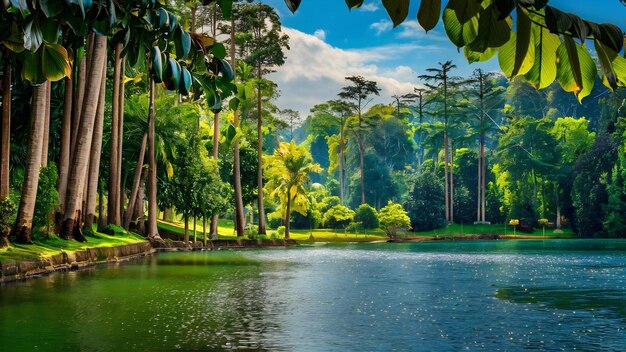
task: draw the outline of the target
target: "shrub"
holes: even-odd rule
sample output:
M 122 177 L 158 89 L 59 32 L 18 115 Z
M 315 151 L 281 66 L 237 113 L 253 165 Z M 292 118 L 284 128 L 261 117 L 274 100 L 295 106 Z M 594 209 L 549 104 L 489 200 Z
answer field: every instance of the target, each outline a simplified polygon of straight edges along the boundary
M 362 223 L 363 222 L 359 222 L 353 221 L 353 222 L 349 224 L 346 228 L 347 233 L 348 232 L 355 233 L 363 228 Z
M 353 220 L 354 216 L 354 212 L 348 208 L 342 205 L 335 205 L 327 211 L 323 218 L 323 222 L 325 227 L 330 228 L 344 228 Z
M 8 241 L 6 239 L 11 229 L 11 224 L 14 222 L 17 210 L 15 204 L 7 197 L 5 198 L 0 198 L 0 247 L 8 245 Z
M 286 230 L 285 226 L 280 226 L 277 228 L 277 232 L 280 237 L 284 237 Z
M 258 225 L 248 224 L 244 230 L 244 235 L 248 237 L 250 239 L 255 239 L 258 234 Z
M 396 204 L 389 200 L 388 205 L 381 209 L 379 215 L 379 219 L 381 227 L 390 238 L 395 238 L 398 230 L 402 228 L 406 228 L 410 227 L 410 221 L 409 217 L 406 212 L 400 204 Z
M 426 231 L 431 230 L 445 226 L 444 187 L 442 183 L 437 179 L 436 175 L 430 172 L 424 172 L 416 177 L 415 183 L 406 204 L 406 209 L 413 227 L 413 231 Z
M 271 229 L 276 229 L 280 226 L 282 225 L 283 221 L 280 211 L 276 211 L 268 214 L 267 215 L 267 226 Z
M 354 222 L 360 222 L 361 224 L 360 228 L 367 229 L 377 229 L 380 225 L 378 218 L 378 214 L 375 208 L 372 207 L 367 204 L 362 204 L 356 209 L 354 217 Z
M 40 227 L 44 226 L 48 227 L 46 231 L 49 235 L 49 231 L 52 219 L 51 218 L 54 211 L 57 207 L 59 203 L 59 195 L 56 186 L 58 177 L 56 164 L 50 163 L 48 167 L 42 168 L 40 170 L 34 218 L 34 224 Z

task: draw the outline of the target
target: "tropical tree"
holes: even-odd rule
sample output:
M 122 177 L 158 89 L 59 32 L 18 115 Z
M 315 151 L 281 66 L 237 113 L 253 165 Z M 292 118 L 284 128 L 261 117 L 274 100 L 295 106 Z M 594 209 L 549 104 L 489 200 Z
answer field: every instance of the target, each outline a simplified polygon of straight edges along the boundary
M 318 164 L 314 164 L 311 155 L 304 147 L 296 145 L 292 140 L 291 143 L 281 142 L 272 156 L 266 156 L 266 174 L 269 180 L 266 186 L 272 199 L 279 201 L 285 220 L 285 238 L 289 239 L 290 220 L 292 211 L 296 211 L 305 216 L 310 203 L 306 190 L 307 183 L 310 182 L 310 173 L 320 172 L 321 169 Z
M 406 212 L 403 208 L 401 204 L 397 204 L 389 201 L 387 205 L 380 210 L 378 217 L 381 227 L 390 238 L 395 239 L 398 230 L 404 228 L 409 228 L 411 224 L 410 219 Z
M 372 95 L 379 95 L 380 89 L 375 81 L 366 80 L 363 76 L 351 76 L 345 78 L 353 85 L 343 87 L 341 92 L 338 95 L 343 99 L 348 100 L 352 100 L 356 102 L 356 108 L 358 115 L 358 125 L 352 129 L 358 145 L 360 158 L 361 195 L 361 204 L 365 204 L 364 166 L 364 156 L 365 152 L 364 133 L 362 123 L 362 116 L 364 108 L 372 101 L 367 99 Z
M 444 125 L 443 136 L 444 140 L 443 145 L 444 151 L 445 193 L 446 222 L 453 222 L 454 206 L 453 198 L 454 192 L 453 165 L 450 167 L 450 157 L 449 128 L 450 123 L 449 104 L 448 96 L 450 88 L 455 88 L 458 84 L 459 78 L 450 75 L 450 71 L 457 67 L 451 61 L 447 61 L 443 63 L 440 62 L 438 67 L 430 68 L 426 70 L 429 74 L 420 75 L 419 78 L 427 82 L 426 87 L 434 91 L 436 90 L 442 92 L 441 101 L 443 105 L 443 113 Z

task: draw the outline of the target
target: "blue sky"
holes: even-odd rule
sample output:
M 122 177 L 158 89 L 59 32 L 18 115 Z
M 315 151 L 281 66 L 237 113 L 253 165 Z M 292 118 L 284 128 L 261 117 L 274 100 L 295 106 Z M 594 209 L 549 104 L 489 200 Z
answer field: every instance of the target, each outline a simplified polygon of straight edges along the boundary
M 417 24 L 416 17 L 419 1 L 413 0 L 407 21 L 394 29 L 380 0 L 366 0 L 362 8 L 349 11 L 343 0 L 304 0 L 296 14 L 291 14 L 282 0 L 262 0 L 278 9 L 285 32 L 291 36 L 291 49 L 287 54 L 287 63 L 271 76 L 279 85 L 282 95 L 278 102 L 279 107 L 296 109 L 305 117 L 312 105 L 335 97 L 342 85 L 344 76 L 358 74 L 376 80 L 383 89 L 382 95 L 373 102 L 387 103 L 391 101 L 390 95 L 407 93 L 420 84 L 417 76 L 440 61 L 453 60 L 458 67 L 456 74 L 466 76 L 479 67 L 488 70 L 498 70 L 497 57 L 486 63 L 468 65 L 461 51 L 448 41 L 441 21 L 435 29 L 427 33 Z M 626 7 L 617 0 L 551 0 L 550 5 L 567 12 L 572 12 L 590 21 L 615 23 L 626 31 Z

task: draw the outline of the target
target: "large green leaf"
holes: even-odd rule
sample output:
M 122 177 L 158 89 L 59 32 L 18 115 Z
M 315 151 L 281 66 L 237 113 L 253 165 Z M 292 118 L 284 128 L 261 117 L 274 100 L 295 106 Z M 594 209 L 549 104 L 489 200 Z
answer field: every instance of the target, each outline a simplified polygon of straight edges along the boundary
M 529 54 L 529 49 L 534 49 L 533 37 L 533 33 L 531 29 L 532 23 L 525 11 L 518 7 L 517 15 L 515 59 L 513 69 L 511 73 L 511 78 L 519 74 L 525 74 L 530 68 L 527 71 L 525 66 L 524 69 L 525 72 L 521 72 L 522 66 L 526 63 L 526 58 L 530 56 L 533 58 L 530 60 L 534 62 L 534 52 Z
M 43 41 L 43 35 L 40 28 L 38 23 L 33 17 L 28 21 L 27 21 L 24 27 L 24 46 L 28 51 L 34 52 L 38 50 L 41 45 Z
M 573 92 L 580 101 L 591 93 L 594 85 L 597 73 L 597 67 L 586 48 L 584 48 L 573 41 L 570 37 L 566 37 L 566 40 L 561 44 L 557 50 L 557 79 L 564 90 L 568 92 Z
M 225 80 L 230 81 L 234 80 L 234 73 L 232 68 L 228 61 L 227 61 L 223 59 L 218 59 L 220 70 Z
M 151 48 L 151 66 L 152 74 L 154 75 L 156 83 L 160 83 L 163 79 L 163 61 L 160 49 L 156 46 Z
M 220 59 L 224 59 L 226 57 L 227 53 L 225 48 L 223 44 L 221 43 L 215 43 L 211 48 L 211 50 L 214 56 Z
M 498 48 L 487 48 L 484 52 L 480 52 L 472 51 L 468 46 L 464 46 L 464 52 L 465 56 L 469 63 L 480 62 L 488 61 L 495 56 L 498 52 Z
M 526 80 L 536 88 L 541 89 L 545 88 L 552 84 L 556 78 L 557 69 L 556 62 L 556 51 L 560 44 L 560 40 L 558 35 L 552 33 L 547 29 L 537 26 L 533 26 L 534 39 L 535 43 L 535 58 L 533 66 L 525 75 Z
M 57 43 L 60 35 L 60 29 L 59 24 L 56 20 L 48 19 L 43 23 L 43 26 L 41 28 L 43 40 L 48 43 Z
M 603 74 L 603 82 L 609 89 L 614 90 L 618 87 L 618 82 L 616 74 L 614 69 L 610 52 L 612 50 L 608 48 L 597 39 L 595 39 L 594 44 L 598 58 L 600 62 Z
M 44 76 L 51 81 L 58 81 L 66 77 L 70 77 L 72 73 L 69 57 L 66 49 L 61 44 L 46 44 L 42 46 L 41 63 Z
M 382 0 L 383 4 L 389 15 L 395 27 L 402 23 L 408 15 L 410 0 Z
M 233 1 L 231 0 L 219 0 L 218 3 L 222 12 L 224 19 L 229 20 L 231 20 L 230 19 L 232 15 L 232 11 Z
M 604 23 L 599 25 L 600 34 L 601 34 L 600 38 L 599 38 L 601 42 L 616 52 L 620 52 L 624 45 L 625 38 L 620 28 L 612 24 L 608 24 Z
M 454 10 L 458 19 L 462 23 L 466 23 L 471 19 L 478 16 L 478 14 L 482 7 L 481 5 L 482 1 L 480 0 L 450 0 L 446 7 Z
M 39 4 L 45 16 L 49 18 L 57 16 L 63 12 L 63 0 L 49 0 L 45 1 L 39 1 Z
M 46 78 L 42 70 L 41 59 L 41 52 L 32 52 L 27 50 L 22 53 L 24 60 L 24 64 L 22 67 L 22 78 L 27 81 L 32 85 L 40 84 L 46 81 Z
M 456 14 L 454 10 L 449 8 L 445 8 L 443 12 L 443 18 L 444 28 L 448 37 L 452 43 L 459 47 L 465 46 L 465 43 L 463 39 L 463 26 L 458 19 Z
M 168 90 L 173 91 L 178 89 L 179 85 L 181 70 L 180 64 L 176 60 L 172 58 L 167 58 L 167 65 L 164 72 L 163 77 L 163 81 L 165 85 Z
M 516 57 L 521 56 L 518 52 L 517 35 L 515 32 L 511 32 L 511 37 L 509 41 L 499 49 L 498 58 L 499 64 L 502 71 L 508 78 L 512 78 L 518 75 L 522 75 L 528 72 L 533 67 L 535 56 L 535 48 L 534 43 L 528 47 L 516 73 L 514 74 L 516 63 Z
M 179 93 L 183 95 L 187 95 L 190 93 L 192 82 L 192 76 L 191 74 L 186 67 L 181 67 L 181 72 L 180 76 L 179 89 L 178 88 Z
M 174 40 L 176 51 L 177 58 L 181 59 L 187 56 L 191 49 L 191 43 L 192 45 L 191 37 L 188 32 L 181 28 L 181 26 L 177 26 L 175 31 Z
M 470 50 L 478 52 L 483 52 L 488 48 L 497 48 L 505 44 L 510 39 L 511 25 L 511 21 L 508 17 L 502 20 L 498 19 L 499 14 L 496 5 L 492 4 L 486 8 L 481 9 L 478 21 L 477 35 L 473 41 L 469 42 Z
M 441 0 L 422 0 L 418 13 L 418 21 L 424 30 L 428 31 L 433 29 L 438 23 L 441 12 Z

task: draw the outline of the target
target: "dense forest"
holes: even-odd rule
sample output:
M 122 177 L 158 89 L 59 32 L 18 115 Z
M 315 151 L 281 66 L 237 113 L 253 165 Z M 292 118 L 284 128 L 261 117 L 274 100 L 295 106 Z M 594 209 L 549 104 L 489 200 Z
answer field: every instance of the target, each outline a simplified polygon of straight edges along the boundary
M 452 1 L 444 11 L 445 30 L 453 44 L 464 48 L 468 61 L 485 61 L 498 53 L 502 74 L 477 69 L 470 77 L 457 77 L 453 61 L 435 63 L 418 77 L 420 84 L 406 94 L 388 97 L 389 104 L 372 104 L 372 97 L 382 94 L 377 82 L 361 76 L 348 76 L 336 99 L 316 104 L 305 118 L 296 111 L 275 106 L 281 89 L 267 77 L 284 63 L 289 44 L 276 9 L 262 3 L 222 1 L 96 1 L 12 1 L 2 7 L 2 167 L 0 175 L 0 231 L 3 243 L 30 243 L 57 235 L 66 240 L 88 241 L 95 231 L 115 232 L 120 227 L 158 240 L 159 220 L 183 219 L 187 241 L 190 223 L 201 222 L 214 239 L 218 236 L 218 219 L 234 219 L 237 236 L 267 236 L 272 228 L 288 239 L 290 228 L 382 229 L 393 238 L 399 230 L 425 231 L 456 223 L 509 223 L 531 233 L 535 227 L 570 228 L 581 237 L 626 235 L 626 90 L 626 60 L 622 57 L 624 37 L 618 27 L 584 21 L 581 28 L 567 15 L 542 3 L 503 7 L 504 0 L 460 8 L 471 1 Z M 426 30 L 435 27 L 441 6 L 430 18 L 421 7 L 419 20 Z M 395 23 L 404 21 L 403 10 L 388 11 Z M 583 44 L 586 40 L 595 43 L 594 57 Z M 516 11 L 516 32 L 512 32 L 512 11 Z M 301 1 L 286 1 L 292 11 Z M 439 3 L 423 0 L 424 7 Z M 497 26 L 497 37 L 488 33 Z

